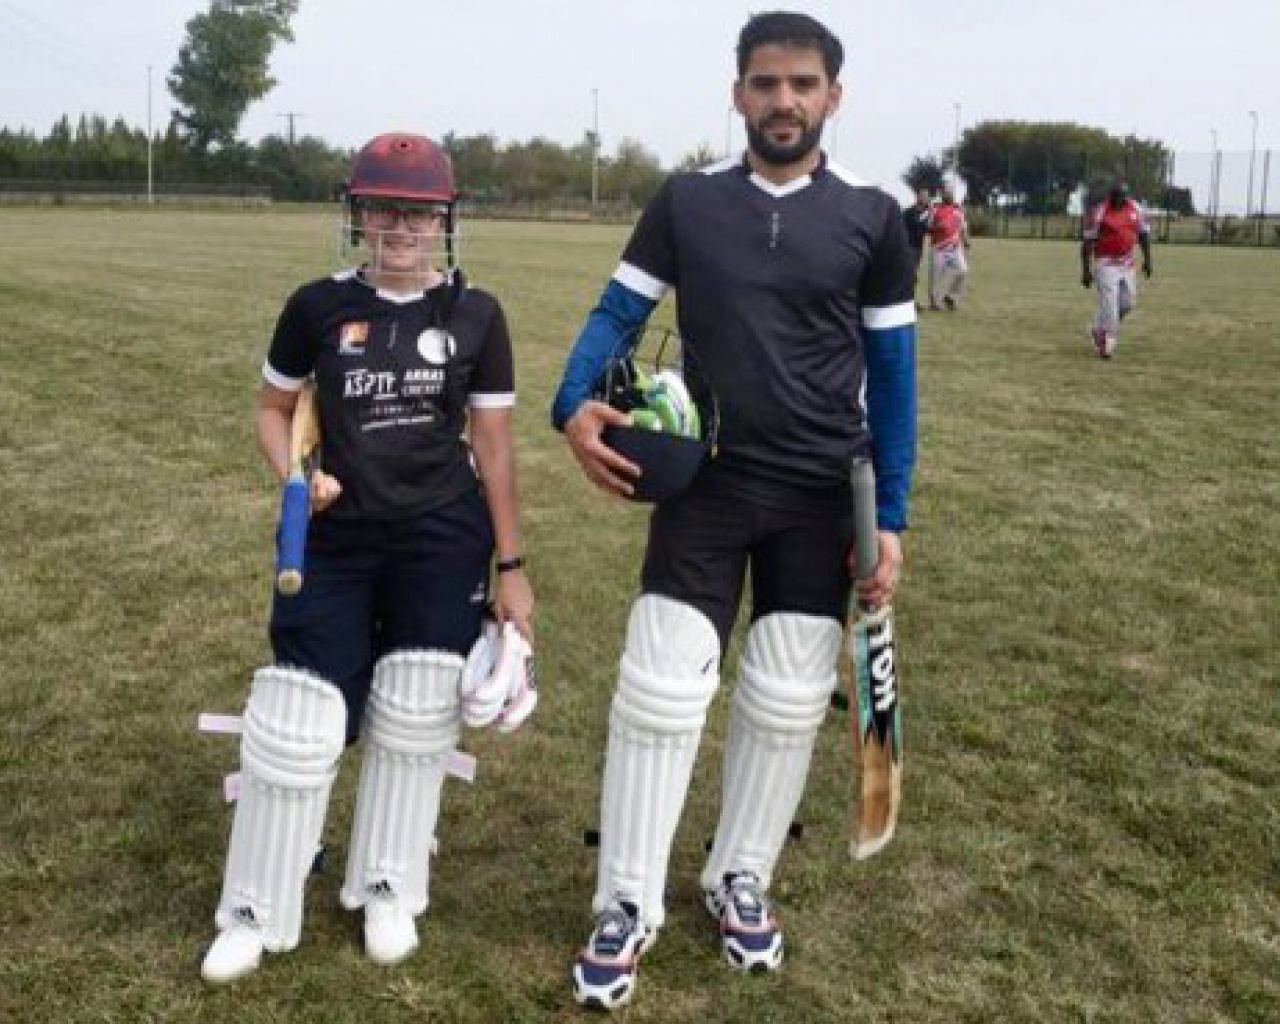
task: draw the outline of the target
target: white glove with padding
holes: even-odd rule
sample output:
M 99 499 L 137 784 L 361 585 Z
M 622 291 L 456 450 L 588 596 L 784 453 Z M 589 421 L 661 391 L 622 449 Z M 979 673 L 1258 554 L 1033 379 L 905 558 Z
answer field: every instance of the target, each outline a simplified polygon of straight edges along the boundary
M 514 732 L 532 713 L 538 701 L 532 647 L 513 623 L 487 620 L 479 637 L 468 656 L 461 680 L 461 698 L 464 723 L 473 728 L 494 725 L 503 733 Z

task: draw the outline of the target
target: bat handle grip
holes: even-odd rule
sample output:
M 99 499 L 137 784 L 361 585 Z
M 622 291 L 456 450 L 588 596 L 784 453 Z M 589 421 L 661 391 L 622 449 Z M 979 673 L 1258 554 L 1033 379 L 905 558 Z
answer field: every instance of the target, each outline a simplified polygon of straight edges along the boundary
M 310 507 L 309 486 L 301 473 L 293 473 L 287 482 L 283 492 L 277 552 L 277 589 L 283 595 L 292 596 L 300 590 L 303 577 L 307 529 Z
M 862 459 L 854 462 L 851 472 L 854 524 L 854 546 L 856 555 L 858 578 L 864 580 L 874 576 L 879 564 L 879 534 L 877 525 L 874 470 L 870 459 Z

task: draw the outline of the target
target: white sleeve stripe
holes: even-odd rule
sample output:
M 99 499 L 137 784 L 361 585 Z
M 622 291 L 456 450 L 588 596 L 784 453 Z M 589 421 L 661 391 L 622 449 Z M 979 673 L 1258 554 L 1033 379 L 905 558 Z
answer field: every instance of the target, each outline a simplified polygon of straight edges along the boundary
M 262 369 L 263 378 L 269 384 L 281 390 L 294 392 L 301 390 L 306 378 L 293 378 L 280 373 L 273 368 L 268 362 L 264 361 Z
M 473 408 L 510 408 L 516 404 L 516 396 L 514 392 L 498 393 L 477 393 L 469 394 L 468 404 Z
M 864 307 L 862 311 L 862 318 L 863 326 L 870 330 L 880 330 L 904 326 L 915 323 L 917 319 L 914 300 L 891 306 L 879 307 Z
M 670 288 L 669 284 L 624 261 L 619 264 L 613 275 L 613 280 L 655 302 L 659 301 Z
M 827 166 L 829 171 L 837 178 L 854 187 L 870 187 L 871 183 L 853 172 L 843 165 L 833 160 L 829 160 Z

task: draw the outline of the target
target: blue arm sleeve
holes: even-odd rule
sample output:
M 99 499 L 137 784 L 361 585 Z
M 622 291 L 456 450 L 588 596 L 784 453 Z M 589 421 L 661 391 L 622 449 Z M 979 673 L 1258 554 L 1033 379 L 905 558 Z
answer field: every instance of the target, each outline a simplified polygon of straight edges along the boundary
M 552 423 L 559 431 L 581 404 L 590 397 L 595 386 L 612 359 L 627 356 L 638 343 L 642 328 L 657 302 L 612 279 L 604 290 L 598 304 L 588 317 L 568 358 L 562 380 L 552 407 Z
M 911 324 L 884 329 L 865 330 L 867 422 L 873 439 L 873 461 L 876 478 L 877 521 L 880 530 L 899 532 L 907 528 L 910 491 L 916 458 L 917 430 L 916 365 L 916 325 Z

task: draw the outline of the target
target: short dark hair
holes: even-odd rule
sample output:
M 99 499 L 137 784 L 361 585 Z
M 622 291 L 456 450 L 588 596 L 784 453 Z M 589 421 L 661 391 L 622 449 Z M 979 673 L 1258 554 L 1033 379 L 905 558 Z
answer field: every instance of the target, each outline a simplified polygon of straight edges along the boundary
M 739 80 L 743 78 L 752 52 L 758 47 L 770 44 L 780 44 L 820 50 L 827 77 L 835 82 L 843 65 L 844 53 L 841 41 L 821 23 L 810 16 L 799 12 L 773 11 L 753 15 L 741 31 L 736 51 Z

